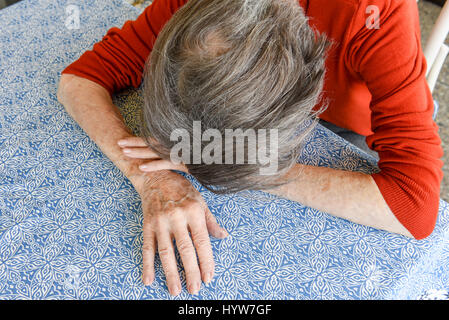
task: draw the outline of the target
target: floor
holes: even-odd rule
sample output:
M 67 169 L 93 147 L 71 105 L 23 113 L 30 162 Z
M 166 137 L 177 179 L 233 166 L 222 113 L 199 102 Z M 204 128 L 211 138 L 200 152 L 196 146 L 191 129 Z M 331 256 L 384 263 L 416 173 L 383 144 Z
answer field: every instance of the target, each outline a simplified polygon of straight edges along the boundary
M 1 9 L 7 6 L 19 1 L 20 0 L 0 0 L 0 9 Z
M 444 150 L 445 155 L 443 156 L 444 168 L 443 166 L 444 176 L 441 188 L 441 198 L 449 203 L 449 59 L 448 57 L 441 73 L 434 92 L 435 99 L 439 102 L 440 108 L 436 120 L 439 127 L 439 132 Z M 419 8 L 423 46 L 424 46 L 430 31 L 437 18 L 441 8 L 437 5 L 430 2 L 421 0 L 418 4 Z M 142 8 L 148 6 L 151 2 L 151 0 L 126 0 L 137 7 Z M 19 0 L 0 0 L 0 9 L 10 4 L 17 2 Z M 449 39 L 447 39 L 445 43 L 449 44 Z

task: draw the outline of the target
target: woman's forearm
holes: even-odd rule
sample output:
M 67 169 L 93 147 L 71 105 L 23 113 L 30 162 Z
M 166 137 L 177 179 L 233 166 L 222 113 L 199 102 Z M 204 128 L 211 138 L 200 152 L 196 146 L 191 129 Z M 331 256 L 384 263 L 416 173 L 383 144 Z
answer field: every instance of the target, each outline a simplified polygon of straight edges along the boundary
M 291 182 L 269 192 L 330 214 L 353 222 L 404 235 L 409 237 L 413 237 L 409 231 L 399 222 L 390 209 L 385 201 L 374 180 L 370 175 L 358 172 L 354 172 L 339 170 L 323 167 L 319 167 L 297 164 L 285 177 L 295 179 Z
M 127 177 L 135 187 L 142 180 L 144 173 L 138 167 L 142 162 L 142 160 L 125 157 L 117 143 L 118 140 L 129 137 L 133 135 L 130 129 L 126 126 L 118 109 L 113 103 L 111 98 L 106 89 L 94 82 L 71 74 L 63 74 L 60 80 L 57 95 L 59 102 L 63 104 L 66 110 L 87 134 L 98 146 L 101 150 Z

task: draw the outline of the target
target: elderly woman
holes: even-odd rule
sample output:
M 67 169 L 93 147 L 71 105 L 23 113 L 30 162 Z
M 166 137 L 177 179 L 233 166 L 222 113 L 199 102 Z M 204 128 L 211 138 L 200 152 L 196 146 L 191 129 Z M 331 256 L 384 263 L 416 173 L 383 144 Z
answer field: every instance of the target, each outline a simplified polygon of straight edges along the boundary
M 209 235 L 223 239 L 228 233 L 219 226 L 199 193 L 183 176 L 169 169 L 179 169 L 190 173 L 208 188 L 216 192 L 233 192 L 245 189 L 261 189 L 354 222 L 419 239 L 426 238 L 434 228 L 439 205 L 439 190 L 442 177 L 442 149 L 437 126 L 432 118 L 433 101 L 425 79 L 426 63 L 422 53 L 416 1 L 372 0 L 156 0 L 134 21 L 127 21 L 122 28 L 111 28 L 103 39 L 63 71 L 57 97 L 77 122 L 132 183 L 141 197 L 144 217 L 143 234 L 143 283 L 148 286 L 155 279 L 154 258 L 157 250 L 165 272 L 170 293 L 175 296 L 182 290 L 174 253 L 173 238 L 180 253 L 185 272 L 189 292 L 198 293 L 202 281 L 209 283 L 213 277 L 214 264 Z M 330 128 L 337 128 L 362 139 L 365 148 L 378 157 L 380 171 L 371 175 L 295 163 L 307 136 L 319 118 Z M 206 141 L 196 139 L 195 135 L 213 129 L 223 134 L 229 129 L 276 129 L 276 138 L 269 138 L 276 148 L 277 174 L 261 175 L 262 163 L 207 162 L 195 149 L 207 145 Z M 111 99 L 113 93 L 130 86 L 138 87 L 143 80 L 142 137 L 133 136 Z M 177 130 L 194 136 L 192 144 L 187 144 L 197 161 L 176 163 L 171 156 L 177 140 L 171 135 Z M 246 161 L 255 152 L 265 151 L 266 145 L 259 143 L 254 150 L 245 145 Z M 213 156 L 225 154 L 220 143 Z

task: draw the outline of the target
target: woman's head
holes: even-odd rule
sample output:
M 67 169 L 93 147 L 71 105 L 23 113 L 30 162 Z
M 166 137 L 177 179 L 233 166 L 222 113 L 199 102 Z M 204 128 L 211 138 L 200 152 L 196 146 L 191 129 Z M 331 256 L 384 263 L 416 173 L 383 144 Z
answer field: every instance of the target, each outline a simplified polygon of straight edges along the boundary
M 188 145 L 194 157 L 195 145 L 204 151 L 211 142 L 194 136 L 199 122 L 202 133 L 211 128 L 222 134 L 223 140 L 213 140 L 220 145 L 211 152 L 217 158 L 219 152 L 222 163 L 211 163 L 203 160 L 187 164 L 189 171 L 202 184 L 216 192 L 233 192 L 246 189 L 267 189 L 279 184 L 278 177 L 294 165 L 308 135 L 317 123 L 317 113 L 311 110 L 319 101 L 325 70 L 325 54 L 328 43 L 325 37 L 316 33 L 310 26 L 297 0 L 189 0 L 165 25 L 158 36 L 145 69 L 144 80 L 144 106 L 142 116 L 142 134 L 149 144 L 162 158 L 169 159 L 171 150 L 178 142 L 171 139 L 176 130 L 188 133 L 193 139 Z M 240 130 L 244 132 L 266 132 L 267 141 L 257 140 L 256 146 L 246 134 L 244 164 L 236 163 L 237 142 L 229 144 L 225 138 L 226 132 Z M 260 168 L 266 164 L 250 162 L 253 155 L 276 146 L 277 173 L 273 175 L 260 175 Z M 224 160 L 230 151 L 234 151 L 233 164 Z M 269 135 L 274 129 L 277 135 Z

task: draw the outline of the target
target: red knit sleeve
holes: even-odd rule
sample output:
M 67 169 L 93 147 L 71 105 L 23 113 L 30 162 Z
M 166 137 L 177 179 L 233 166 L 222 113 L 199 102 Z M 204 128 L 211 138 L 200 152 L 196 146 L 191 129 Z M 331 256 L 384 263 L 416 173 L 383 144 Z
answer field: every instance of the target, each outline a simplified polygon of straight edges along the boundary
M 374 133 L 366 138 L 368 146 L 379 153 L 380 159 L 378 163 L 380 171 L 372 176 L 390 209 L 401 223 L 417 239 L 425 238 L 432 233 L 438 216 L 440 186 L 443 175 L 442 169 L 443 163 L 440 159 L 443 155 L 440 138 L 438 134 L 438 127 L 432 118 L 433 110 L 433 100 L 425 78 L 426 63 L 421 47 L 419 22 L 416 1 L 370 0 L 369 5 L 377 4 L 380 11 L 380 29 L 368 29 L 365 24 L 368 16 L 366 12 L 367 1 L 362 1 L 358 16 L 359 28 L 355 35 L 347 57 L 348 65 L 364 79 L 372 95 L 371 108 L 371 128 Z
M 106 88 L 110 94 L 131 86 L 136 88 L 141 84 L 145 62 L 151 51 L 156 40 L 156 38 L 162 28 L 175 12 L 179 8 L 187 2 L 186 0 L 154 0 L 151 5 L 144 10 L 135 21 L 126 21 L 121 29 L 114 27 L 110 29 L 100 42 L 94 44 L 93 49 L 85 52 L 81 57 L 62 71 L 62 73 L 73 74 L 88 79 L 97 83 Z

